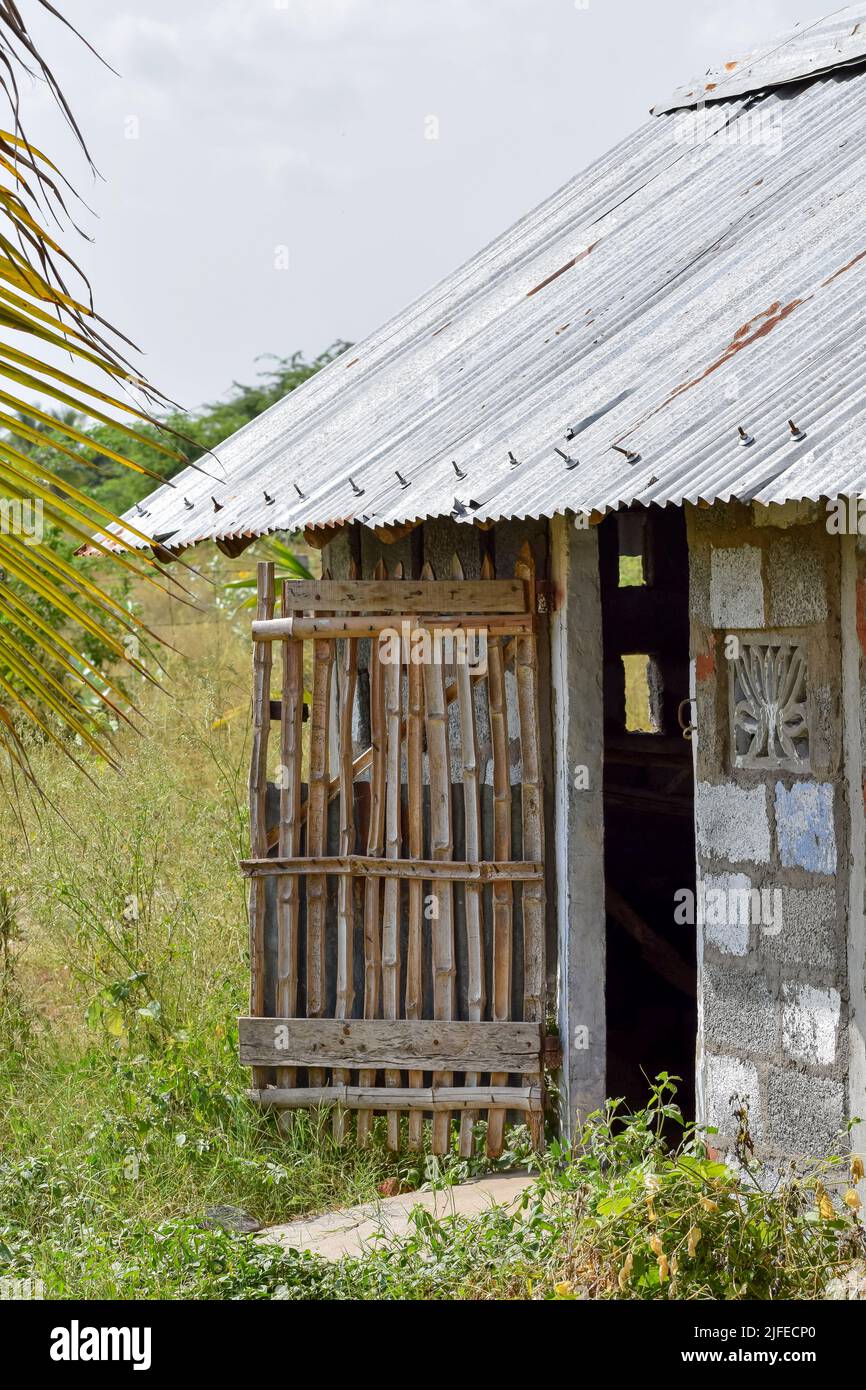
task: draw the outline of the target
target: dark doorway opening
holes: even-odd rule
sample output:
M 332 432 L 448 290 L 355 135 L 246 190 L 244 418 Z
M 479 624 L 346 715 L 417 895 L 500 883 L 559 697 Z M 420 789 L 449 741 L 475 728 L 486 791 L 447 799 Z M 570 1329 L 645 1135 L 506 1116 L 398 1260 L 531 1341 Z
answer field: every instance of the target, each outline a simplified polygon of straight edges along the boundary
M 694 1116 L 695 1050 L 697 1024 L 695 928 L 675 923 L 678 890 L 695 892 L 694 785 L 691 746 L 681 727 L 689 724 L 688 552 L 682 508 L 632 508 L 610 515 L 599 527 L 604 656 L 604 814 L 607 929 L 606 1005 L 607 1021 L 607 1094 L 624 1097 L 630 1107 L 645 1104 L 649 1080 L 663 1070 L 682 1078 L 678 1099 L 688 1119 Z

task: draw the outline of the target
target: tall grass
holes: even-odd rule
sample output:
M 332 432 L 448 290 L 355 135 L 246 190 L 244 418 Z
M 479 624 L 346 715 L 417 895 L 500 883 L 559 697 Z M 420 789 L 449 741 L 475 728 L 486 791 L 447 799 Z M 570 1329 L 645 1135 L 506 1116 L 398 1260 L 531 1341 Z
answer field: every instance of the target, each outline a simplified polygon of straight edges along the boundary
M 163 629 L 183 651 L 169 662 L 166 695 L 144 686 L 138 693 L 146 719 L 143 736 L 119 729 L 123 775 L 91 761 L 88 781 L 55 748 L 31 747 L 32 766 L 55 810 L 25 798 L 0 808 L 3 855 L 0 888 L 0 1273 L 41 1276 L 52 1293 L 92 1296 L 179 1292 L 197 1276 L 174 1251 L 191 1240 L 234 1249 L 227 1237 L 202 1235 L 197 1228 L 208 1206 L 231 1203 L 267 1222 L 368 1197 L 397 1166 L 379 1142 L 363 1153 L 335 1148 L 325 1125 L 302 1116 L 287 1135 L 248 1105 L 243 1094 L 250 1078 L 237 1062 L 235 1018 L 245 1010 L 248 981 L 245 892 L 238 864 L 247 844 L 245 794 L 249 688 L 249 645 L 227 617 L 209 620 L 181 610 L 167 616 Z M 154 1238 L 164 1222 L 180 1222 L 173 1236 Z

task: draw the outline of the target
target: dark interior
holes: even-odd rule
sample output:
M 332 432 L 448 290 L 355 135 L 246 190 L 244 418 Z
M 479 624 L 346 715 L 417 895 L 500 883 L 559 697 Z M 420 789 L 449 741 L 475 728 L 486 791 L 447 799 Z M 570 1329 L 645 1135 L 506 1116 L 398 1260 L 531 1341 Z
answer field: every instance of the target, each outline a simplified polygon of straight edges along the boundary
M 682 729 L 689 719 L 689 656 L 687 543 L 682 508 L 633 508 L 610 515 L 599 527 L 604 655 L 604 813 L 607 928 L 607 1093 L 637 1107 L 646 1101 L 649 1080 L 663 1069 L 682 1078 L 678 1099 L 687 1117 L 694 1115 L 696 1016 L 695 926 L 675 924 L 676 891 L 695 888 L 694 785 L 691 746 Z

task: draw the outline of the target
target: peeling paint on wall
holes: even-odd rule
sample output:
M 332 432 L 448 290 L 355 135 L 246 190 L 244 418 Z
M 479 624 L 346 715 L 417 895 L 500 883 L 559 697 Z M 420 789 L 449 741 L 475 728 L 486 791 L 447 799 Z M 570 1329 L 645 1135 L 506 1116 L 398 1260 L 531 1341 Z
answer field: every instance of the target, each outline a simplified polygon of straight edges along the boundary
M 835 1060 L 837 1034 L 840 1018 L 841 998 L 838 990 L 832 988 L 822 989 L 805 984 L 785 984 L 783 988 L 783 1007 L 782 1018 L 784 1051 L 795 1061 L 818 1066 L 831 1066 Z
M 817 874 L 833 874 L 836 870 L 836 846 L 833 816 L 834 788 L 829 783 L 797 782 L 788 789 L 779 781 L 775 788 L 775 812 L 780 863 L 787 868 L 800 867 Z

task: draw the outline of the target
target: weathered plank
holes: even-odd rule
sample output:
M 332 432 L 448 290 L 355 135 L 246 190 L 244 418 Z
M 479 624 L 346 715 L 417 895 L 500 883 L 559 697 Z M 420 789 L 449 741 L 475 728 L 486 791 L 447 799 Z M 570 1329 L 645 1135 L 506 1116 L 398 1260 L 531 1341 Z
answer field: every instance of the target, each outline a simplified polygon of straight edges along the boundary
M 249 783 L 250 839 L 252 855 L 259 857 L 267 853 L 266 811 L 270 692 L 272 649 L 268 644 L 256 642 L 253 648 L 253 673 L 252 706 L 253 725 Z M 264 881 L 251 880 L 249 895 L 250 967 L 250 1012 L 256 1016 L 264 1013 L 264 943 L 266 902 Z M 268 620 L 273 614 L 275 597 L 274 568 L 271 562 L 259 562 L 257 569 L 257 616 Z M 265 1077 L 256 1075 L 253 1080 L 262 1085 Z
M 496 1106 L 510 1110 L 532 1114 L 541 1110 L 542 1102 L 541 1088 L 537 1086 L 488 1088 L 482 1087 L 435 1087 L 423 1089 L 405 1089 L 365 1087 L 332 1086 L 289 1090 L 273 1088 L 249 1090 L 246 1095 L 257 1105 L 278 1109 L 310 1108 L 338 1104 L 347 1109 L 364 1111 L 415 1110 L 428 1111 L 437 1116 L 446 1115 L 450 1112 Z
M 417 581 L 398 578 L 394 579 L 350 580 L 290 580 L 290 603 L 293 610 L 300 612 L 355 610 L 367 612 L 446 613 L 451 609 L 468 613 L 520 613 L 526 609 L 525 587 L 517 579 L 505 579 L 482 585 L 479 581 Z
M 238 1020 L 241 1063 L 252 1066 L 303 1066 L 344 1068 L 391 1067 L 400 1069 L 464 1071 L 468 1066 L 482 1072 L 529 1073 L 539 1071 L 541 1052 L 541 1028 L 539 1024 L 453 1021 L 267 1018 L 244 1017 Z

